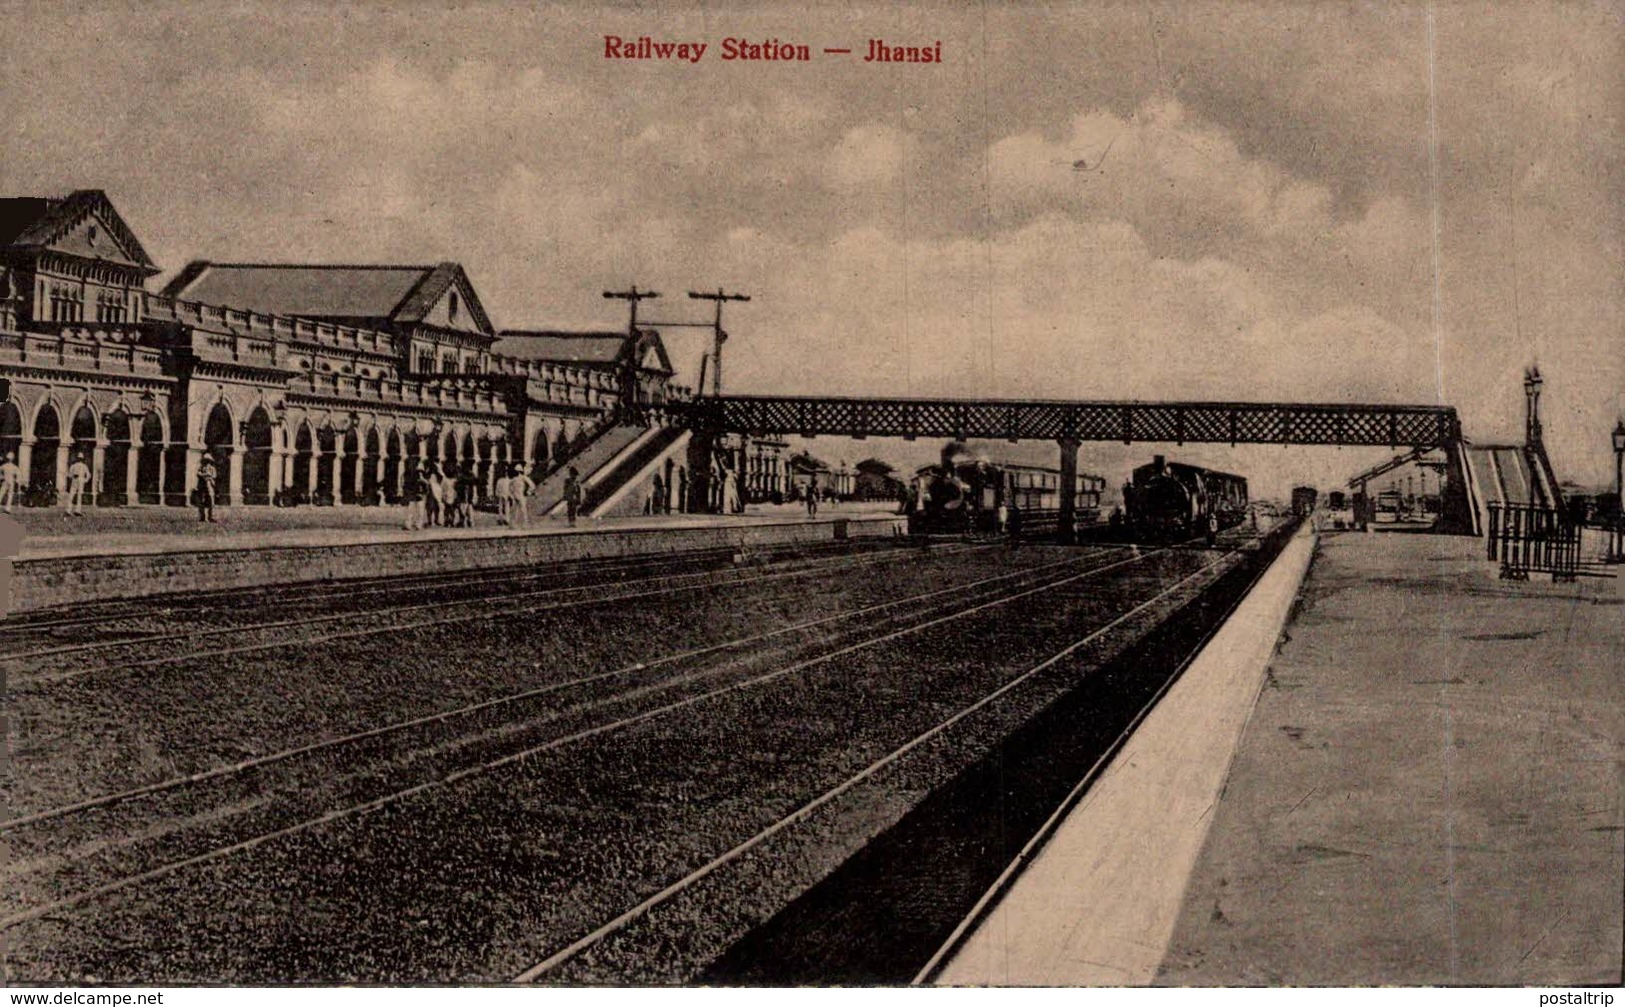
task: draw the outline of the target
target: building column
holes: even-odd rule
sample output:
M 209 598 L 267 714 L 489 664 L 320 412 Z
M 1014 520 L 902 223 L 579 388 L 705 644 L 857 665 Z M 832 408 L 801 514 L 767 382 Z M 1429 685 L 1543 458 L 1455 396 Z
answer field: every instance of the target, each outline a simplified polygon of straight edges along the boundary
M 243 462 L 244 449 L 240 446 L 233 446 L 228 461 L 227 484 L 227 497 L 228 505 L 242 504 Z
M 272 432 L 267 481 L 268 502 L 274 506 L 278 496 L 285 487 L 285 477 L 284 473 L 286 452 L 283 442 L 282 432 L 273 428 Z
M 67 480 L 67 471 L 72 446 L 71 442 L 65 439 L 59 438 L 54 460 L 55 472 L 54 484 L 59 498 L 66 492 Z
M 105 469 L 105 451 L 110 442 L 102 438 L 98 438 L 94 443 L 91 462 L 92 477 L 90 482 L 89 489 L 92 506 L 96 506 L 102 495 L 104 487 Z
M 363 502 L 366 463 L 368 459 L 365 453 L 365 439 L 361 437 L 358 429 L 355 470 L 352 482 L 352 501 L 358 505 Z
M 132 429 L 131 436 L 127 450 L 125 497 L 126 504 L 132 507 L 139 504 L 138 480 L 144 445 L 138 428 Z
M 1076 521 L 1076 496 L 1078 453 L 1080 442 L 1074 439 L 1066 439 L 1058 442 L 1060 451 L 1059 504 L 1057 534 L 1060 541 L 1069 544 L 1074 541 Z
M 33 449 L 35 442 L 33 438 L 26 437 L 21 439 L 18 451 L 17 463 L 21 471 L 18 493 L 20 494 L 26 491 L 30 485 Z
M 332 458 L 332 490 L 333 502 L 335 506 L 344 504 L 343 463 L 345 457 L 344 440 L 342 435 L 335 431 Z
M 190 503 L 191 494 L 197 485 L 198 475 L 204 453 L 204 446 L 200 444 L 188 444 L 185 448 L 183 482 L 181 497 L 183 506 Z

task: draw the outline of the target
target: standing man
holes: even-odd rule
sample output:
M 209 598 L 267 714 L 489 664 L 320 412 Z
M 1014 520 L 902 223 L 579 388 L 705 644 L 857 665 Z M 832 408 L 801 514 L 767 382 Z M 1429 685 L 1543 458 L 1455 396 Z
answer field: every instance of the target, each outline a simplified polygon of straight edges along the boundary
M 84 496 L 91 478 L 91 472 L 82 455 L 76 455 L 67 472 L 68 482 L 68 492 L 66 504 L 66 513 L 70 515 L 81 516 Z
M 499 524 L 510 524 L 510 492 L 511 480 L 508 468 L 499 468 L 499 473 L 494 483 L 494 493 L 496 500 Z
M 569 525 L 574 526 L 581 500 L 582 493 L 577 470 L 573 467 L 569 467 L 564 486 L 564 497 Z
M 474 527 L 474 508 L 479 482 L 474 463 L 469 461 L 464 463 L 457 479 L 457 523 L 459 527 Z
M 1218 526 L 1218 519 L 1216 513 L 1209 513 L 1206 526 L 1206 544 L 1208 548 L 1214 548 L 1217 540 Z
M 9 514 L 15 505 L 21 481 L 22 474 L 14 453 L 8 451 L 0 465 L 0 509 Z
M 425 485 L 422 472 L 412 471 L 406 477 L 403 493 L 405 508 L 404 529 L 409 530 L 421 530 L 425 525 L 426 513 L 425 506 Z
M 212 523 L 216 520 L 214 516 L 215 493 L 217 478 L 217 471 L 212 458 L 206 455 L 200 465 L 196 490 L 196 502 L 199 512 L 200 522 Z
M 522 527 L 528 526 L 528 498 L 535 488 L 535 483 L 530 476 L 526 467 L 518 466 L 509 480 L 507 490 L 510 496 L 508 504 L 509 523 Z
M 806 509 L 809 517 L 816 517 L 818 508 L 819 488 L 817 475 L 815 471 L 809 477 L 806 496 Z
M 665 482 L 661 474 L 657 473 L 653 476 L 652 487 L 652 513 L 656 515 L 669 512 L 669 499 Z

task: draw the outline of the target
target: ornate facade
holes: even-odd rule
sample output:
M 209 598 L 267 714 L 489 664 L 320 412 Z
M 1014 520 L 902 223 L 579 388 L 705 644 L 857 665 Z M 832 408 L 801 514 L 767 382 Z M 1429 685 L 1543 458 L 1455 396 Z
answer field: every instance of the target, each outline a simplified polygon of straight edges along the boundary
M 72 457 L 84 457 L 91 469 L 98 504 L 185 503 L 205 454 L 215 459 L 222 503 L 362 503 L 395 500 L 409 475 L 432 462 L 473 467 L 488 490 L 503 464 L 528 464 L 538 479 L 603 427 L 681 395 L 656 332 L 593 335 L 624 345 L 606 361 L 552 360 L 546 352 L 504 353 L 508 340 L 494 330 L 465 271 L 456 262 L 427 266 L 353 266 L 191 263 L 157 294 L 144 287 L 159 270 L 101 191 L 82 190 L 60 199 L 0 199 L 0 455 L 13 454 L 24 472 L 25 500 L 46 504 L 64 489 Z

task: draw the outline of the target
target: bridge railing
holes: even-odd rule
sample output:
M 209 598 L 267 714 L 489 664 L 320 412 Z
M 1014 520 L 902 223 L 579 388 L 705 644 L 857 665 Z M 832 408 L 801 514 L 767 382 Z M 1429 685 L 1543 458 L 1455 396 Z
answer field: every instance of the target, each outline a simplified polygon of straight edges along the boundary
M 1409 447 L 1440 446 L 1460 439 L 1460 425 L 1454 409 L 1446 406 L 1315 403 L 1180 402 L 854 398 L 794 396 L 724 396 L 701 398 L 675 406 L 683 423 L 707 431 L 812 436 L 880 437 L 1021 440 L 1199 443 L 1242 443 Z
M 1487 538 L 1488 559 L 1500 562 L 1501 579 L 1527 580 L 1533 572 L 1550 573 L 1554 582 L 1571 582 L 1577 579 L 1580 561 L 1582 527 L 1557 510 L 1526 505 L 1493 503 L 1489 507 L 1489 526 Z

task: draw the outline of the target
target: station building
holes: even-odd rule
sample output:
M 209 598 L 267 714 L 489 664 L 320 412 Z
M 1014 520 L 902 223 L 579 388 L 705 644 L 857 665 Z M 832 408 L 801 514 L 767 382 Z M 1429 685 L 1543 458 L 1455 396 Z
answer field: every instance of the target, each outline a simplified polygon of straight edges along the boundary
M 399 498 L 407 477 L 431 463 L 474 467 L 488 493 L 502 465 L 524 464 L 537 479 L 616 422 L 658 422 L 665 402 L 689 393 L 673 384 L 670 361 L 655 331 L 580 334 L 496 329 L 461 265 L 348 265 L 191 262 L 156 294 L 145 287 L 160 271 L 102 191 L 82 189 L 62 198 L 0 198 L 0 455 L 11 454 L 22 468 L 25 503 L 48 504 L 64 491 L 72 458 L 83 457 L 91 466 L 98 505 L 185 504 L 206 454 L 218 467 L 220 503 L 382 503 Z

